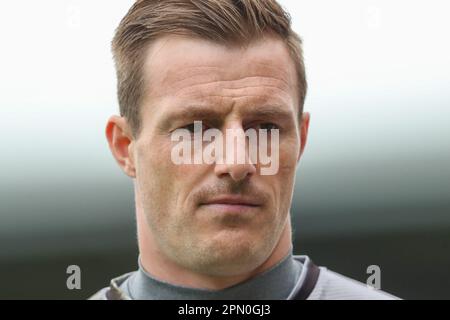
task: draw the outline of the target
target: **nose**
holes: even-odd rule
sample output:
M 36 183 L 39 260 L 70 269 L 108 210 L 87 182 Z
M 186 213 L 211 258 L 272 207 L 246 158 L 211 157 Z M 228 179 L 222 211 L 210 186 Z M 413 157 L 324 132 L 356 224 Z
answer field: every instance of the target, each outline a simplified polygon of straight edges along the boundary
M 229 126 L 225 130 L 224 139 L 224 143 L 223 147 L 224 151 L 221 161 L 216 161 L 214 172 L 218 177 L 228 175 L 235 181 L 238 182 L 252 175 L 256 172 L 256 166 L 251 160 L 249 154 L 249 147 L 247 143 L 247 139 L 244 131 L 241 125 L 237 124 Z
M 234 181 L 238 182 L 243 180 L 249 176 L 253 175 L 256 171 L 255 165 L 251 164 L 216 164 L 215 169 L 215 174 L 218 176 L 229 175 Z

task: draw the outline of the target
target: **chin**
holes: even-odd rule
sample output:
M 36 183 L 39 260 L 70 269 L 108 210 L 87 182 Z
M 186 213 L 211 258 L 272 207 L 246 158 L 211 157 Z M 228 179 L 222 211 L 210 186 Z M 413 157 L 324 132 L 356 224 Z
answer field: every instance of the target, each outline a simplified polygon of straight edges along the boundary
M 223 234 L 220 238 L 210 239 L 206 247 L 201 251 L 204 251 L 202 261 L 199 265 L 202 265 L 201 269 L 211 275 L 218 276 L 233 276 L 252 271 L 261 265 L 267 259 L 270 254 L 270 250 L 271 246 L 265 245 L 259 237 L 253 238 L 243 232 L 229 232 Z

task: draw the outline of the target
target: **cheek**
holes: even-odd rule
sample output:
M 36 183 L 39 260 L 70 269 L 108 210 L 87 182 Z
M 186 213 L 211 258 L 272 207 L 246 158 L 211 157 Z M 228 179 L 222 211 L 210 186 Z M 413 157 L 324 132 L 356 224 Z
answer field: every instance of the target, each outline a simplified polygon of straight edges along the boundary
M 137 147 L 136 160 L 136 180 L 144 197 L 144 205 L 151 206 L 154 211 L 162 210 L 166 210 L 168 205 L 170 204 L 169 200 L 173 196 L 174 170 L 172 162 L 170 160 L 170 149 L 151 140 L 147 141 L 141 141 Z
M 280 145 L 279 162 L 279 170 L 277 174 L 272 177 L 271 185 L 277 188 L 276 193 L 279 197 L 278 201 L 279 201 L 278 205 L 283 207 L 290 205 L 290 201 L 296 172 L 297 162 L 297 150 L 296 146 L 292 144 L 286 144 L 281 146 Z
M 294 138 L 289 139 L 280 143 L 279 156 L 279 162 L 280 174 L 285 175 L 294 175 L 296 170 L 298 153 L 300 149 L 299 140 Z
M 201 168 L 197 165 L 175 164 L 171 158 L 172 144 L 168 141 L 160 141 L 158 144 L 153 141 L 139 144 L 136 179 L 139 181 L 143 193 L 145 193 L 149 210 L 165 212 L 175 212 L 180 211 L 178 206 L 182 205 L 185 199 L 193 188 L 195 177 L 199 176 L 198 172 Z

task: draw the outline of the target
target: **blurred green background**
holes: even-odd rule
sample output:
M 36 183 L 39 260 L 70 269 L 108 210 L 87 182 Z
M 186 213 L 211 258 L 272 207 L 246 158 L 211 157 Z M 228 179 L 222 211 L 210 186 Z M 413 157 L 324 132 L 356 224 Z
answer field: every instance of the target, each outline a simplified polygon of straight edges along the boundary
M 450 46 L 448 39 L 450 24 L 447 15 L 450 5 L 444 1 L 328 1 L 285 1 L 281 2 L 292 15 L 294 28 L 304 39 L 305 58 L 310 89 L 304 109 L 312 114 L 307 149 L 299 166 L 292 211 L 295 233 L 295 253 L 308 255 L 318 264 L 364 282 L 368 276 L 365 269 L 373 263 L 381 267 L 381 289 L 406 299 L 449 299 L 450 263 Z M 109 152 L 104 135 L 107 116 L 117 113 L 114 70 L 109 45 L 115 28 L 133 1 L 30 1 L 0 3 L 0 35 L 2 42 L 0 53 L 0 108 L 0 136 L 2 140 L 0 179 L 0 299 L 84 299 L 108 284 L 110 278 L 137 269 L 137 253 L 132 184 L 120 171 Z M 81 267 L 82 290 L 68 290 L 66 268 L 74 264 Z

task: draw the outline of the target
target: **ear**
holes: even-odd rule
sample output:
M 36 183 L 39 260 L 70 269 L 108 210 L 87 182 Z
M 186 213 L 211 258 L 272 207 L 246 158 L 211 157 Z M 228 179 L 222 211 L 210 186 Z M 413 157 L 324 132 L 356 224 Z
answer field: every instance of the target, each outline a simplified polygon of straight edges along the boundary
M 132 137 L 131 131 L 127 122 L 125 118 L 115 115 L 110 117 L 107 123 L 106 130 L 106 137 L 111 151 L 114 157 L 119 165 L 125 173 L 130 177 L 135 178 L 136 174 L 133 151 L 134 141 Z
M 310 115 L 308 112 L 304 112 L 303 111 L 302 116 L 300 131 L 300 136 L 301 144 L 300 149 L 297 161 L 298 163 L 302 155 L 306 145 L 308 133 L 310 119 Z

